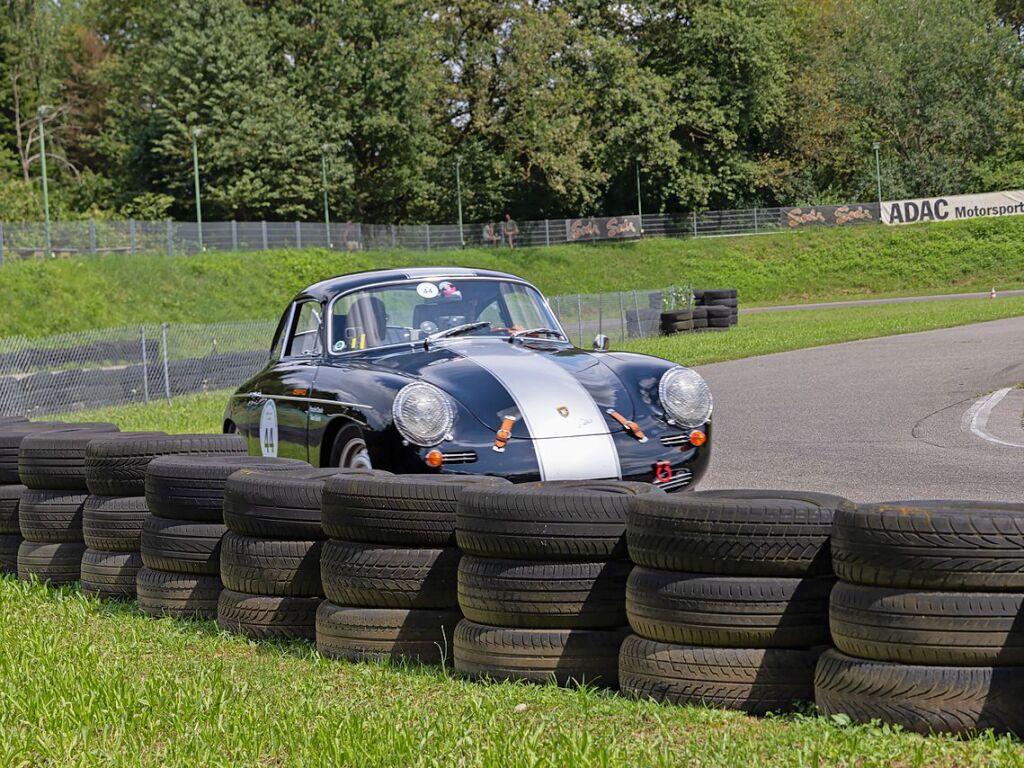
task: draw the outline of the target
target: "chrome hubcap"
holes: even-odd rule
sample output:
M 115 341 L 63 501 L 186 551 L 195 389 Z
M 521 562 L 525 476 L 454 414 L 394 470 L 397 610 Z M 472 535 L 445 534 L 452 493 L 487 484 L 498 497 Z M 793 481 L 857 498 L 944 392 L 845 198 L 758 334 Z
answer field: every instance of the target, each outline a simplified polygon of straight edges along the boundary
M 372 464 L 365 441 L 360 438 L 354 438 L 347 443 L 342 450 L 339 462 L 339 467 L 345 469 L 372 469 Z

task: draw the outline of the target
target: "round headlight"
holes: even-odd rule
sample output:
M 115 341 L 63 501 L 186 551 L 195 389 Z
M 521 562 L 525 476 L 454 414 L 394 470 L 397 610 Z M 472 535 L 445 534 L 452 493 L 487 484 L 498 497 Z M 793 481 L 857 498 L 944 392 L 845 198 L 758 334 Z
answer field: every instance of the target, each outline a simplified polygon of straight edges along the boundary
M 683 367 L 675 367 L 666 372 L 661 379 L 659 386 L 659 398 L 668 418 L 683 428 L 694 428 L 706 423 L 712 414 L 713 402 L 710 390 L 705 380 L 697 373 L 691 369 Z
M 454 408 L 448 396 L 438 388 L 425 382 L 415 382 L 404 387 L 395 398 L 392 410 L 395 423 L 399 431 L 408 442 L 423 447 L 432 446 L 441 442 L 450 432 L 454 424 Z

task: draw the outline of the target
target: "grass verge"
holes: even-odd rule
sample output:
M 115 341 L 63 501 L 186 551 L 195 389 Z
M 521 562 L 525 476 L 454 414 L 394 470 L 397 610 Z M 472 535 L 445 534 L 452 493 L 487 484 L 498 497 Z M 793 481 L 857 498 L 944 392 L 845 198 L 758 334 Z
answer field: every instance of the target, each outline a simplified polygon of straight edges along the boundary
M 9 262 L 0 267 L 0 337 L 19 335 L 38 337 L 62 332 L 148 323 L 198 323 L 277 318 L 288 300 L 305 286 L 326 277 L 359 270 L 424 265 L 455 265 L 511 271 L 533 281 L 548 295 L 603 292 L 693 284 L 699 287 L 737 287 L 743 305 L 796 303 L 876 296 L 930 294 L 1024 287 L 1024 216 L 895 227 L 869 226 L 818 229 L 753 237 L 670 239 L 505 250 L 493 249 L 417 252 L 403 250 L 348 254 L 319 250 L 205 254 L 176 257 L 109 255 L 43 262 Z
M 602 691 L 513 684 L 476 684 L 437 669 L 328 661 L 303 644 L 257 644 L 220 633 L 214 624 L 148 619 L 129 606 L 99 603 L 70 588 L 59 590 L 0 577 L 0 730 L 0 765 L 189 766 L 201 765 L 349 766 L 725 766 L 905 766 L 1024 765 L 1024 745 L 1010 738 L 984 735 L 972 741 L 911 735 L 894 728 L 850 725 L 845 719 L 798 715 L 761 719 L 698 707 L 676 707 L 630 701 Z

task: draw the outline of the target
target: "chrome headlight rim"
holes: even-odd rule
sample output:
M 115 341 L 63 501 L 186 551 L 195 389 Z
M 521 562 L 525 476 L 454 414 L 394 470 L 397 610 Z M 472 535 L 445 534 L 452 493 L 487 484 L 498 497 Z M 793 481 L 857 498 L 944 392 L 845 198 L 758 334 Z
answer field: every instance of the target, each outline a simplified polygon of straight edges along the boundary
M 421 447 L 429 447 L 434 446 L 451 437 L 455 416 L 455 409 L 451 399 L 443 390 L 427 382 L 417 381 L 404 386 L 397 394 L 392 405 L 392 417 L 398 431 L 406 442 Z M 407 408 L 415 398 L 433 398 L 433 403 L 438 409 L 440 417 L 436 425 L 427 429 L 421 427 L 415 430 L 411 424 Z
M 668 422 L 687 429 L 693 429 L 705 424 L 710 420 L 713 410 L 713 396 L 706 382 L 700 374 L 690 368 L 683 366 L 676 366 L 665 372 L 660 379 L 658 388 L 659 400 Z M 688 410 L 682 410 L 673 404 L 675 399 L 672 389 L 681 385 L 691 387 L 693 391 L 690 396 L 697 400 Z

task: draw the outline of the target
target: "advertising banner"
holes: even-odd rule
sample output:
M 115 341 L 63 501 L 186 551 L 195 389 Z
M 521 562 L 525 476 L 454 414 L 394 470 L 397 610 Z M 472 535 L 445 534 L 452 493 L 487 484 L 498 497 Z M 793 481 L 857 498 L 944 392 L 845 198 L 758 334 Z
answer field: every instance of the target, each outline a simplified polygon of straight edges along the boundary
M 833 226 L 841 226 L 858 223 L 877 223 L 879 219 L 879 207 L 877 203 L 870 204 L 824 205 L 800 207 L 788 207 L 779 209 L 780 213 L 780 225 L 785 228 L 795 229 L 810 226 L 828 225 Z
M 896 225 L 932 221 L 959 220 L 980 217 L 991 217 L 1024 214 L 1024 189 L 973 195 L 962 195 L 883 202 L 881 208 L 882 223 Z
M 605 218 L 590 218 L 566 220 L 566 242 L 572 242 L 594 240 L 639 238 L 641 233 L 641 224 L 640 217 L 636 215 Z

